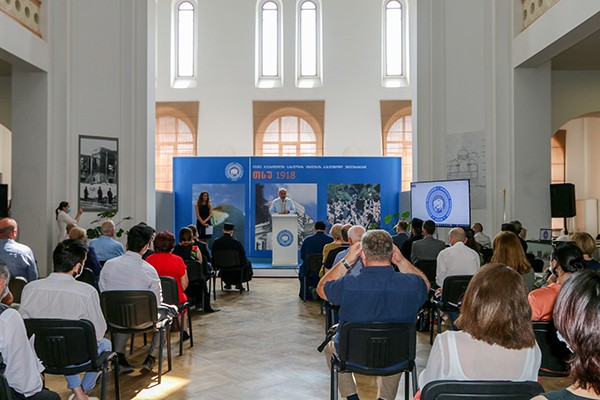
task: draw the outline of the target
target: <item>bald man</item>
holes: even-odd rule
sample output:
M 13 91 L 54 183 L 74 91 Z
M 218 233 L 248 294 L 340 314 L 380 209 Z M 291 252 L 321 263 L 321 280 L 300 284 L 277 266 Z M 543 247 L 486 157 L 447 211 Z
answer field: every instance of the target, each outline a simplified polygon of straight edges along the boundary
M 348 241 L 350 246 L 361 241 L 363 235 L 365 234 L 366 230 L 365 228 L 359 225 L 353 225 L 348 231 Z M 353 265 L 351 265 L 352 268 L 348 271 L 348 275 L 349 274 L 357 275 L 364 266 L 361 258 L 359 257 Z M 348 254 L 349 248 L 342 251 L 337 254 L 335 259 L 333 265 L 335 265 L 339 262 Z
M 438 286 L 443 287 L 444 279 L 449 276 L 458 275 L 473 275 L 479 270 L 480 264 L 480 258 L 478 253 L 465 245 L 467 239 L 465 231 L 461 228 L 453 228 L 449 233 L 449 242 L 451 247 L 445 249 L 440 252 L 437 257 L 437 261 L 436 282 Z
M 102 236 L 99 237 L 91 241 L 90 247 L 94 249 L 97 258 L 100 263 L 103 264 L 108 260 L 118 257 L 125 254 L 125 248 L 120 242 L 114 239 L 116 232 L 116 228 L 114 222 L 111 220 L 105 220 L 101 226 L 101 230 Z
M 34 255 L 31 249 L 27 246 L 16 241 L 18 233 L 18 224 L 13 218 L 4 218 L 0 220 L 0 263 L 6 265 L 12 277 L 23 277 L 29 282 L 38 279 L 38 271 Z

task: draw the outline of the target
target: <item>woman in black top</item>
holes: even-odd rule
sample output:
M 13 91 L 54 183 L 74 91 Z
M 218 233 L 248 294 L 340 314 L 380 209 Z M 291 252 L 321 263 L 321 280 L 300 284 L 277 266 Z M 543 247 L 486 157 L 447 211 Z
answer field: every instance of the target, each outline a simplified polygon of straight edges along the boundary
M 196 216 L 197 218 L 196 225 L 198 232 L 199 238 L 205 241 L 212 236 L 212 231 L 208 232 L 206 228 L 211 227 L 212 207 L 208 192 L 204 191 L 206 192 L 201 192 L 196 203 L 195 208 Z

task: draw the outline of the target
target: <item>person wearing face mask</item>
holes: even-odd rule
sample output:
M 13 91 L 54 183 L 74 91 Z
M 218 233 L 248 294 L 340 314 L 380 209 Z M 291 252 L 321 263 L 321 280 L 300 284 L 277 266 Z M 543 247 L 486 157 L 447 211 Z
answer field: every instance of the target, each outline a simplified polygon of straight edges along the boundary
M 573 243 L 567 242 L 556 247 L 553 252 L 550 268 L 551 274 L 555 278 L 555 282 L 549 284 L 545 287 L 534 290 L 528 294 L 528 298 L 532 311 L 532 321 L 552 321 L 553 309 L 561 287 L 572 274 L 584 269 L 585 263 L 582 251 Z
M 67 224 L 72 224 L 77 225 L 83 212 L 83 209 L 79 209 L 75 218 L 73 218 L 68 214 L 72 211 L 68 201 L 61 201 L 55 211 L 58 228 L 59 232 L 58 237 L 58 242 L 68 239 L 67 228 Z
M 93 286 L 76 280 L 83 270 L 88 251 L 87 247 L 82 241 L 68 239 L 58 243 L 53 252 L 53 265 L 54 271 L 46 278 L 29 283 L 24 287 L 19 312 L 24 319 L 31 318 L 52 318 L 72 320 L 87 319 L 93 323 L 95 330 L 99 354 L 111 349 L 111 342 L 103 337 L 107 327 L 101 308 L 99 296 L 97 291 Z M 83 400 L 96 399 L 95 397 L 88 397 L 87 393 L 95 387 L 99 372 L 86 372 L 82 379 L 79 374 L 64 377 L 67 381 L 67 386 L 73 392 L 69 399 Z

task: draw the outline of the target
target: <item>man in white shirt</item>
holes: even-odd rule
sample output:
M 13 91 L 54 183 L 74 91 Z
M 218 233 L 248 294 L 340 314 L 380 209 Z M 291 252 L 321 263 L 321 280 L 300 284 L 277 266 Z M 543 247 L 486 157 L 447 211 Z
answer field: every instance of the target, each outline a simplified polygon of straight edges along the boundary
M 294 204 L 294 203 L 291 199 L 287 199 L 287 192 L 285 188 L 280 188 L 278 192 L 278 198 L 274 199 L 271 204 L 270 209 L 270 214 L 296 214 L 296 210 Z
M 114 238 L 116 232 L 115 223 L 111 220 L 107 220 L 102 223 L 100 230 L 103 235 L 95 239 L 90 242 L 90 247 L 92 247 L 96 253 L 99 262 L 102 263 L 110 259 L 123 255 L 125 252 L 124 246 Z
M 100 305 L 98 292 L 93 286 L 75 279 L 83 270 L 88 249 L 85 244 L 77 240 L 67 239 L 57 245 L 53 253 L 53 261 L 54 271 L 46 278 L 29 283 L 24 288 L 19 312 L 25 318 L 53 318 L 73 320 L 87 319 L 94 325 L 98 347 L 98 354 L 111 349 L 111 344 L 109 340 L 104 338 L 107 326 Z M 68 387 L 74 393 L 68 398 L 79 400 L 98 399 L 94 397 L 88 397 L 86 393 L 95 387 L 99 372 L 86 372 L 82 380 L 79 374 L 66 376 Z
M 491 248 L 491 241 L 490 237 L 484 234 L 483 231 L 483 227 L 481 223 L 474 223 L 472 227 L 473 232 L 475 232 L 474 236 L 474 240 L 483 248 Z
M 154 229 L 145 224 L 138 224 L 130 229 L 127 236 L 127 250 L 125 254 L 107 261 L 101 271 L 99 281 L 99 287 L 101 292 L 107 291 L 140 290 L 152 291 L 156 297 L 157 307 L 161 307 L 162 297 L 160 279 L 155 268 L 141 258 L 147 250 L 154 235 Z M 117 333 L 113 335 L 114 340 L 113 345 L 114 351 L 118 353 L 120 368 L 123 372 L 131 372 L 134 368 L 127 360 L 125 356 L 127 341 L 130 335 Z M 160 335 L 154 332 L 149 354 L 144 362 L 143 369 L 150 371 L 153 367 L 159 351 Z
M 43 388 L 43 380 L 40 374 L 44 369 L 30 344 L 22 318 L 17 311 L 3 304 L 0 304 L 0 373 L 4 375 L 13 393 L 13 397 L 20 395 L 26 399 L 37 400 L 60 400 L 60 396 L 56 393 Z M 4 297 L 8 291 L 8 282 L 10 278 L 10 274 L 6 265 L 0 264 L 0 297 Z
M 449 242 L 451 247 L 442 250 L 438 255 L 437 260 L 436 281 L 437 285 L 441 288 L 446 277 L 456 275 L 473 275 L 479 270 L 480 264 L 480 258 L 478 253 L 465 245 L 467 239 L 465 231 L 461 228 L 453 228 L 449 233 Z

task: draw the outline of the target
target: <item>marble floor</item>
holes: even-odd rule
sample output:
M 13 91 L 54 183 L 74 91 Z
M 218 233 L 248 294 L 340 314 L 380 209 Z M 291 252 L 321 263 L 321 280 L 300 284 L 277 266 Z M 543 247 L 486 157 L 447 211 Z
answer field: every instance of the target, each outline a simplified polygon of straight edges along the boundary
M 139 369 L 147 353 L 147 347 L 143 347 L 141 338 L 135 340 L 134 352 L 129 361 L 138 367 L 133 373 L 120 375 L 121 399 L 168 399 L 172 400 L 195 399 L 211 400 L 266 399 L 300 400 L 329 398 L 329 376 L 324 357 L 316 349 L 324 337 L 324 316 L 320 314 L 319 302 L 302 302 L 298 297 L 298 280 L 289 278 L 257 278 L 250 282 L 250 291 L 242 294 L 236 291 L 226 292 L 217 291 L 217 300 L 212 305 L 222 311 L 211 314 L 193 313 L 194 348 L 189 348 L 189 342 L 185 342 L 183 355 L 178 355 L 179 334 L 172 332 L 173 370 L 163 375 L 161 385 L 157 384 L 157 368 L 151 373 L 141 373 Z M 430 350 L 428 334 L 419 333 L 417 340 L 417 365 L 420 371 L 424 366 Z M 358 377 L 359 392 L 363 399 L 376 399 L 375 379 L 369 377 Z M 47 386 L 61 394 L 63 399 L 67 399 L 70 393 L 63 377 L 47 375 Z M 542 378 L 541 383 L 548 390 L 568 386 L 568 378 Z M 114 388 L 111 374 L 107 399 L 114 399 Z M 100 384 L 89 395 L 100 397 Z M 403 399 L 403 387 L 402 382 L 397 399 Z

